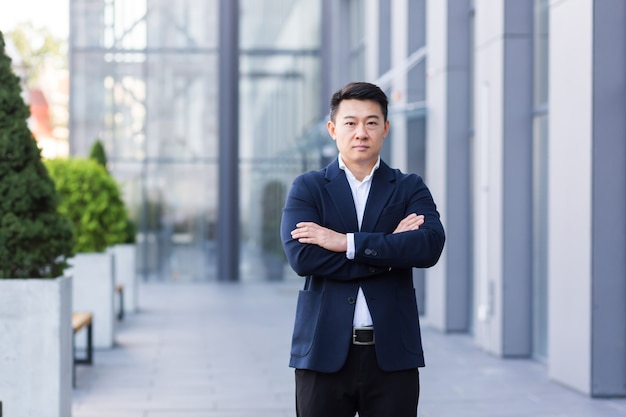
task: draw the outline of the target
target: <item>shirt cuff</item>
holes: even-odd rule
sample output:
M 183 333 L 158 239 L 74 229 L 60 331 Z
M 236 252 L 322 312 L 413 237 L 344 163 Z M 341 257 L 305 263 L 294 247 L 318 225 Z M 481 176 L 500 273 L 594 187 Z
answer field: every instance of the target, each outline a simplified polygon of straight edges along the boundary
M 351 259 L 351 260 L 355 258 L 355 248 L 354 237 L 354 233 L 348 233 L 346 234 L 347 238 L 347 248 L 346 255 L 347 259 Z

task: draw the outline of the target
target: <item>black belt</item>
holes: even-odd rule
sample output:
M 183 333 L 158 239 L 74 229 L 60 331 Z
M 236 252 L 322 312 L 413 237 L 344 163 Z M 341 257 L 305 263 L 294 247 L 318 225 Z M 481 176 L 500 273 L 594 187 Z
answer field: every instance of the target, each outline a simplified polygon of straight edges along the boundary
M 354 327 L 352 333 L 352 343 L 355 345 L 371 345 L 375 344 L 374 331 L 373 327 Z

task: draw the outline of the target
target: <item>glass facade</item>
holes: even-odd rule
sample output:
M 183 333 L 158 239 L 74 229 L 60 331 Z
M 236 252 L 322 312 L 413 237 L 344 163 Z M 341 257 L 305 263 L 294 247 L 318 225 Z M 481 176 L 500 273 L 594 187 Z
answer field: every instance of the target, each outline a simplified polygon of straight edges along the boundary
M 216 279 L 219 150 L 218 63 L 219 0 L 186 0 L 173 2 L 161 0 L 71 0 L 70 68 L 71 74 L 71 129 L 70 146 L 72 155 L 87 156 L 92 143 L 99 138 L 105 146 L 111 171 L 122 183 L 131 215 L 138 223 L 138 267 L 145 280 L 203 281 Z M 277 224 L 287 188 L 296 174 L 319 166 L 318 137 L 310 134 L 312 124 L 318 119 L 320 2 L 301 0 L 270 1 L 242 0 L 240 4 L 240 199 L 242 279 L 264 279 L 274 275 L 259 267 L 278 252 Z M 284 259 L 279 257 L 279 268 L 285 269 Z
M 217 1 L 189 0 L 175 3 L 157 0 L 135 1 L 100 1 L 72 0 L 71 5 L 71 130 L 70 146 L 72 155 L 86 155 L 95 138 L 101 139 L 107 152 L 111 172 L 123 183 L 130 214 L 138 223 L 138 262 L 140 270 L 146 279 L 202 280 L 215 274 L 211 261 L 214 225 L 216 221 L 217 121 Z
M 407 70 L 406 112 L 407 120 L 407 152 L 409 156 L 407 161 L 408 171 L 418 173 L 424 177 L 426 171 L 425 145 L 426 137 L 426 120 L 425 113 L 426 91 L 425 83 L 426 77 L 426 59 L 419 58 Z M 425 0 L 408 2 L 408 46 L 407 57 L 422 56 L 423 49 L 426 45 L 426 35 Z
M 361 80 L 365 79 L 365 56 L 366 50 L 365 29 L 366 25 L 365 12 L 365 0 L 349 0 L 349 48 L 350 80 Z
M 407 150 L 407 171 L 417 173 L 427 180 L 426 175 L 426 116 L 425 112 L 426 94 L 426 59 L 419 58 L 407 70 L 407 80 L 406 103 L 405 107 L 407 140 L 406 144 Z M 408 1 L 407 25 L 408 29 L 407 57 L 422 56 L 423 49 L 426 45 L 426 31 L 425 0 Z M 426 295 L 425 270 L 415 268 L 413 272 L 414 281 L 420 313 L 424 314 L 428 309 Z M 380 44 L 382 68 L 385 55 L 383 51 L 387 49 L 391 50 L 391 45 Z M 391 31 L 391 22 L 389 22 L 387 31 Z
M 241 0 L 240 5 L 241 10 L 240 37 L 241 50 L 240 69 L 240 200 L 242 240 L 241 273 L 242 279 L 253 279 L 261 275 L 270 280 L 283 278 L 284 274 L 294 273 L 286 265 L 279 234 L 280 219 L 286 194 L 294 177 L 303 171 L 318 168 L 320 159 L 316 135 L 308 133 L 319 119 L 320 66 L 319 62 L 321 5 L 319 1 L 297 0 L 277 1 Z

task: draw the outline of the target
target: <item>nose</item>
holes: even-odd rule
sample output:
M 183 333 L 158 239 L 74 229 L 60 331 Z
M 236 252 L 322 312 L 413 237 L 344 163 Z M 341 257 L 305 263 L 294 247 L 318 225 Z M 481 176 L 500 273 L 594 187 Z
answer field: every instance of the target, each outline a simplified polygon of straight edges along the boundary
M 367 131 L 364 124 L 358 124 L 357 127 L 355 134 L 355 137 L 359 139 L 367 139 L 368 136 Z

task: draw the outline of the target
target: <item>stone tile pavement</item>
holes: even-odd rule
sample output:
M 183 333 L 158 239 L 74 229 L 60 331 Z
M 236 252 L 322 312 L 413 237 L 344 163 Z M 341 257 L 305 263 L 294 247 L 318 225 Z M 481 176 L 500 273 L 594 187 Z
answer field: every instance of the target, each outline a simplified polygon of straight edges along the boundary
M 77 386 L 73 394 L 73 417 L 295 417 L 294 404 L 293 370 L 288 367 L 289 346 L 297 293 L 302 282 L 290 280 L 280 283 L 155 283 L 143 284 L 140 289 L 140 312 L 127 315 L 116 330 L 116 348 L 96 351 L 94 365 L 77 367 Z M 489 356 L 475 347 L 470 337 L 463 335 L 445 335 L 433 330 L 423 329 L 427 366 L 421 372 L 420 417 L 609 417 L 626 416 L 626 399 L 596 400 L 579 394 L 548 380 L 543 366 L 530 360 L 503 360 Z

